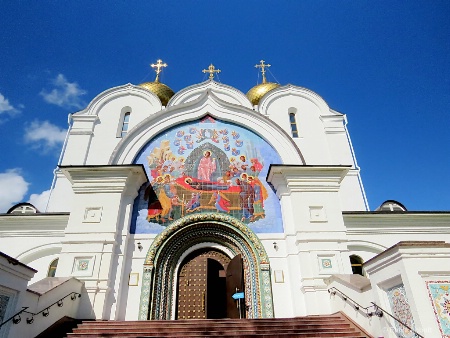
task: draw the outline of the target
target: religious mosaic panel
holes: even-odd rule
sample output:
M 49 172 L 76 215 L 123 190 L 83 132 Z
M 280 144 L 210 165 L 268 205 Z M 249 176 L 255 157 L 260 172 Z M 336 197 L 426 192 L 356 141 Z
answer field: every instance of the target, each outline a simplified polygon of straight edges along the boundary
M 260 136 L 247 129 L 232 123 L 219 120 L 206 116 L 200 120 L 179 125 L 163 132 L 148 143 L 136 158 L 135 163 L 144 165 L 150 182 L 142 187 L 135 202 L 133 219 L 131 229 L 131 233 L 159 233 L 173 221 L 189 214 L 210 212 L 226 213 L 244 222 L 256 233 L 283 232 L 280 207 L 278 199 L 265 180 L 270 163 L 281 163 L 281 159 L 274 149 Z
M 387 294 L 391 308 L 393 316 L 397 318 L 402 322 L 409 326 L 413 330 L 415 330 L 414 320 L 411 311 L 406 294 L 405 289 L 402 283 L 387 290 Z M 410 330 L 396 321 L 394 321 L 396 332 L 397 337 L 406 338 L 412 338 L 416 336 L 414 332 Z
M 429 296 L 432 303 L 435 316 L 443 338 L 450 338 L 450 281 L 428 281 L 427 285 Z

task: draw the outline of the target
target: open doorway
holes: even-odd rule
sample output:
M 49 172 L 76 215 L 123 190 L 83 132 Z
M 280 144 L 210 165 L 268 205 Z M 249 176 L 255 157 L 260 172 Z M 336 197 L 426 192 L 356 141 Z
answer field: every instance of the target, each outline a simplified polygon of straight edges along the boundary
M 239 254 L 232 260 L 225 254 L 215 249 L 205 248 L 193 252 L 184 259 L 179 269 L 177 293 L 177 319 L 207 319 L 230 318 L 239 318 L 239 309 L 235 300 L 231 297 L 236 291 L 243 292 L 242 259 Z M 244 310 L 242 304 L 238 305 Z

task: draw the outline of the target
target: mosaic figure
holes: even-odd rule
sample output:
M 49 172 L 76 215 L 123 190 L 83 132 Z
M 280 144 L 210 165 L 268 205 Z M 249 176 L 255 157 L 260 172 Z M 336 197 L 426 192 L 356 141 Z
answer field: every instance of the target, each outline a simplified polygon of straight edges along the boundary
M 212 195 L 209 203 L 215 202 L 214 205 L 216 207 L 217 211 L 230 213 L 230 211 L 228 207 L 230 206 L 230 201 L 224 194 L 219 191 L 215 191 Z
M 209 151 L 204 151 L 204 156 L 200 161 L 198 168 L 198 179 L 203 180 L 210 181 L 212 173 L 216 171 L 216 167 L 215 158 L 211 158 L 211 152 Z

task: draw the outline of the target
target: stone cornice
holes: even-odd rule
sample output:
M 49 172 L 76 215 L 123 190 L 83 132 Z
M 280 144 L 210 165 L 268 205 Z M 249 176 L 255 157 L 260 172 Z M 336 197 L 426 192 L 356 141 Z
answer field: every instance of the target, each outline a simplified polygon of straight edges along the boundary
M 340 187 L 341 182 L 352 166 L 323 166 L 301 165 L 277 165 L 271 164 L 267 175 L 266 179 L 276 190 L 278 197 L 291 194 L 293 192 L 338 192 Z
M 12 232 L 15 234 L 20 234 L 24 235 L 31 234 L 37 234 L 41 232 L 44 234 L 63 232 L 67 224 L 69 217 L 69 213 L 39 213 L 35 214 L 24 214 L 20 215 L 16 214 L 4 214 L 0 215 L 0 232 L 3 236 L 7 236 L 8 232 Z
M 326 134 L 345 134 L 346 132 L 344 115 L 324 115 L 320 116 L 321 121 L 322 120 Z
M 58 166 L 72 184 L 73 191 L 76 193 L 126 193 L 130 189 L 136 191 L 143 183 L 148 181 L 147 175 L 142 165 L 93 165 L 89 166 Z
M 64 237 L 65 231 L 64 233 L 65 226 L 66 228 L 67 222 L 65 225 L 60 228 L 62 229 L 48 231 L 50 230 L 44 230 L 40 228 L 36 229 L 37 228 L 31 229 L 32 228 L 22 231 L 3 231 L 2 227 L 0 230 L 1 237 L 5 238 L 9 237 L 16 238 L 31 238 L 29 237 L 38 238 L 43 237 L 47 238 L 51 238 L 58 237 L 56 238 Z
M 433 233 L 450 234 L 450 212 L 343 212 L 343 217 L 348 235 L 378 234 L 381 232 L 385 234 L 390 233 L 394 234 L 407 233 L 426 233 L 428 234 Z
M 93 134 L 95 123 L 98 119 L 98 115 L 72 115 L 71 119 L 72 119 L 73 123 L 72 126 L 69 131 L 70 135 L 89 135 Z
M 393 261 L 397 261 L 401 259 L 410 258 L 418 259 L 423 258 L 448 258 L 450 255 L 450 244 L 443 241 L 404 241 L 398 243 L 372 258 L 364 263 L 364 266 L 367 272 L 371 273 L 393 263 Z

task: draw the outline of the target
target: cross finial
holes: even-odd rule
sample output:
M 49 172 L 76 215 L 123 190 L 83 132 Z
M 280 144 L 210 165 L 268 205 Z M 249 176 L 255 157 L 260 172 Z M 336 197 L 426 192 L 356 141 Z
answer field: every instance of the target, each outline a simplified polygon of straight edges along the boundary
M 265 68 L 267 67 L 268 68 L 272 66 L 269 64 L 264 64 L 265 61 L 261 59 L 260 64 L 255 65 L 256 68 L 261 68 L 262 78 L 263 78 L 262 83 L 266 83 L 266 78 L 265 74 L 266 72 Z
M 214 73 L 219 73 L 222 71 L 219 69 L 215 69 L 215 66 L 211 63 L 207 70 L 205 69 L 201 71 L 204 73 L 209 73 L 209 78 L 211 81 L 214 77 Z
M 159 75 L 161 72 L 163 67 L 167 67 L 167 65 L 166 63 L 162 63 L 162 60 L 160 59 L 158 59 L 156 64 L 153 64 L 153 62 L 150 66 L 153 68 L 156 68 L 155 73 L 156 71 L 156 78 L 154 82 L 159 82 Z

